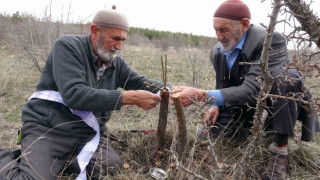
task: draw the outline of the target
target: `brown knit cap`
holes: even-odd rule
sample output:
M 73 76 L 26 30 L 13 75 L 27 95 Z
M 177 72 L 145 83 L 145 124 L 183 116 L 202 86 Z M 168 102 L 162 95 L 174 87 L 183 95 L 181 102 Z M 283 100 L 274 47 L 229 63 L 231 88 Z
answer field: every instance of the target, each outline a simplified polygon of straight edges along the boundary
M 116 28 L 121 29 L 127 31 L 129 30 L 129 25 L 126 16 L 122 13 L 118 11 L 117 11 L 115 6 L 113 6 L 111 10 L 101 10 L 96 13 L 93 19 L 92 23 L 97 25 L 100 26 L 105 27 Z
M 214 17 L 218 17 L 230 19 L 235 20 L 243 20 L 241 19 L 246 18 L 250 19 L 251 18 L 251 14 L 249 9 L 247 5 L 243 2 L 240 0 L 227 0 L 218 7 L 214 14 Z

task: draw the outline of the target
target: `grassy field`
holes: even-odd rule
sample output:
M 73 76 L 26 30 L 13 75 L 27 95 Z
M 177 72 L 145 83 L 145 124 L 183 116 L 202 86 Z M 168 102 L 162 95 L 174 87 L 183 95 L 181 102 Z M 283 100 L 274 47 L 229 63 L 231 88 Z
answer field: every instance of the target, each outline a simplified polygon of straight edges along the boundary
M 196 138 L 196 132 L 201 126 L 201 114 L 207 108 L 201 109 L 195 105 L 184 109 L 187 120 L 188 140 L 186 154 L 183 159 L 179 159 L 180 166 L 177 166 L 176 154 L 172 153 L 176 145 L 176 136 L 178 130 L 175 110 L 171 105 L 169 108 L 166 149 L 160 162 L 154 159 L 155 148 L 157 139 L 155 134 L 130 133 L 129 130 L 143 130 L 156 129 L 158 125 L 159 106 L 147 112 L 136 107 L 125 106 L 119 111 L 114 112 L 111 119 L 108 123 L 109 130 L 127 143 L 126 147 L 116 142 L 111 142 L 128 166 L 121 172 L 114 176 L 106 176 L 105 179 L 152 179 L 148 170 L 156 164 L 169 172 L 169 179 L 229 179 L 234 165 L 238 161 L 246 147 L 247 142 L 238 143 L 224 139 L 218 139 L 214 140 L 212 148 L 208 149 L 208 144 L 199 142 Z M 33 63 L 30 57 L 24 55 L 21 50 L 9 40 L 9 41 L 2 40 L 0 46 L 0 147 L 6 149 L 14 149 L 19 148 L 16 144 L 17 132 L 21 126 L 20 115 L 22 107 L 35 89 L 40 73 Z M 201 48 L 188 48 L 184 46 L 178 50 L 171 48 L 165 51 L 148 42 L 137 46 L 126 45 L 121 54 L 133 68 L 142 74 L 152 79 L 162 81 L 161 57 L 168 56 L 168 82 L 173 85 L 197 86 L 206 89 L 214 88 L 214 73 L 209 60 L 209 49 Z M 318 135 L 312 143 L 303 143 L 299 141 L 299 130 L 300 124 L 297 124 L 297 137 L 290 140 L 290 167 L 291 179 L 320 179 L 320 140 Z M 269 141 L 265 139 L 265 143 L 258 147 L 258 151 L 252 155 L 251 160 L 245 168 L 248 179 L 258 179 L 260 169 L 266 164 L 263 158 Z M 308 86 L 316 86 L 312 90 L 317 98 L 319 94 L 319 86 L 317 78 L 312 77 L 306 81 Z M 65 177 L 61 179 L 72 179 L 75 177 Z M 214 161 L 215 157 L 218 163 L 218 168 Z M 44 61 L 38 61 L 42 67 Z

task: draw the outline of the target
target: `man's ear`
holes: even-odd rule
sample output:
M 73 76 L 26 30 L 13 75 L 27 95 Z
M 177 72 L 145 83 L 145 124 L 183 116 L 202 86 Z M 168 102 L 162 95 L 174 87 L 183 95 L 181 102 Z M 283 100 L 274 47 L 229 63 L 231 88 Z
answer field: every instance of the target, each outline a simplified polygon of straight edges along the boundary
M 250 23 L 250 19 L 246 18 L 243 18 L 241 21 L 241 23 L 245 31 L 247 31 L 249 29 L 251 24 Z
M 98 33 L 99 29 L 95 24 L 91 24 L 90 27 L 91 38 L 94 40 L 96 40 L 98 36 Z

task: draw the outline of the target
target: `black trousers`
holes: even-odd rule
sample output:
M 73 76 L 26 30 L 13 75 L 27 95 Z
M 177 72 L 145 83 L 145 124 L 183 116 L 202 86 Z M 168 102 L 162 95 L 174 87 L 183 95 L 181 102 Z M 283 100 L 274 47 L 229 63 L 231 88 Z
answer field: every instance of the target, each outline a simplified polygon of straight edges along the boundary
M 59 179 L 62 175 L 72 173 L 79 174 L 80 170 L 75 156 L 80 152 L 82 148 L 94 135 L 94 134 L 85 139 L 79 137 L 79 136 L 66 132 L 59 131 L 45 127 L 35 123 L 27 122 L 22 126 L 22 143 L 21 141 L 22 153 L 20 159 L 16 159 L 10 151 L 0 150 L 0 179 L 3 180 L 7 179 L 12 180 L 32 180 L 37 179 L 52 180 Z M 87 176 L 93 179 L 99 179 L 100 174 L 106 174 L 108 170 L 121 167 L 123 163 L 119 156 L 109 144 L 107 139 L 103 136 L 101 136 L 99 145 L 97 150 L 94 154 L 87 168 Z

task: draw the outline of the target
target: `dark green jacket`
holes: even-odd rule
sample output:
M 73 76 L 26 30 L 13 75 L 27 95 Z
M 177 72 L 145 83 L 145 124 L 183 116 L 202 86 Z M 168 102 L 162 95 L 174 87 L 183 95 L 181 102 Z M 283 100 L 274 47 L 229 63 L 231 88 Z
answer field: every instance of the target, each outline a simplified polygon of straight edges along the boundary
M 133 90 L 144 89 L 155 93 L 157 89 L 147 89 L 142 82 L 147 81 L 145 77 L 140 75 L 129 67 L 127 63 L 119 56 L 114 60 L 112 67 L 108 67 L 98 83 L 96 73 L 98 69 L 96 56 L 95 56 L 91 47 L 90 36 L 80 36 L 66 35 L 57 39 L 51 52 L 47 60 L 39 82 L 35 91 L 51 90 L 60 92 L 61 96 L 68 107 L 58 103 L 39 99 L 33 99 L 27 102 L 22 111 L 22 122 L 32 121 L 48 127 L 54 127 L 58 129 L 84 134 L 93 132 L 94 131 L 90 128 L 75 115 L 71 112 L 69 108 L 84 111 L 89 111 L 94 112 L 98 120 L 101 131 L 105 130 L 105 124 L 111 116 L 111 111 L 120 109 L 122 105 L 121 103 L 122 99 L 121 91 L 116 89 L 121 88 L 128 90 Z M 161 87 L 161 83 L 148 80 L 156 84 Z

